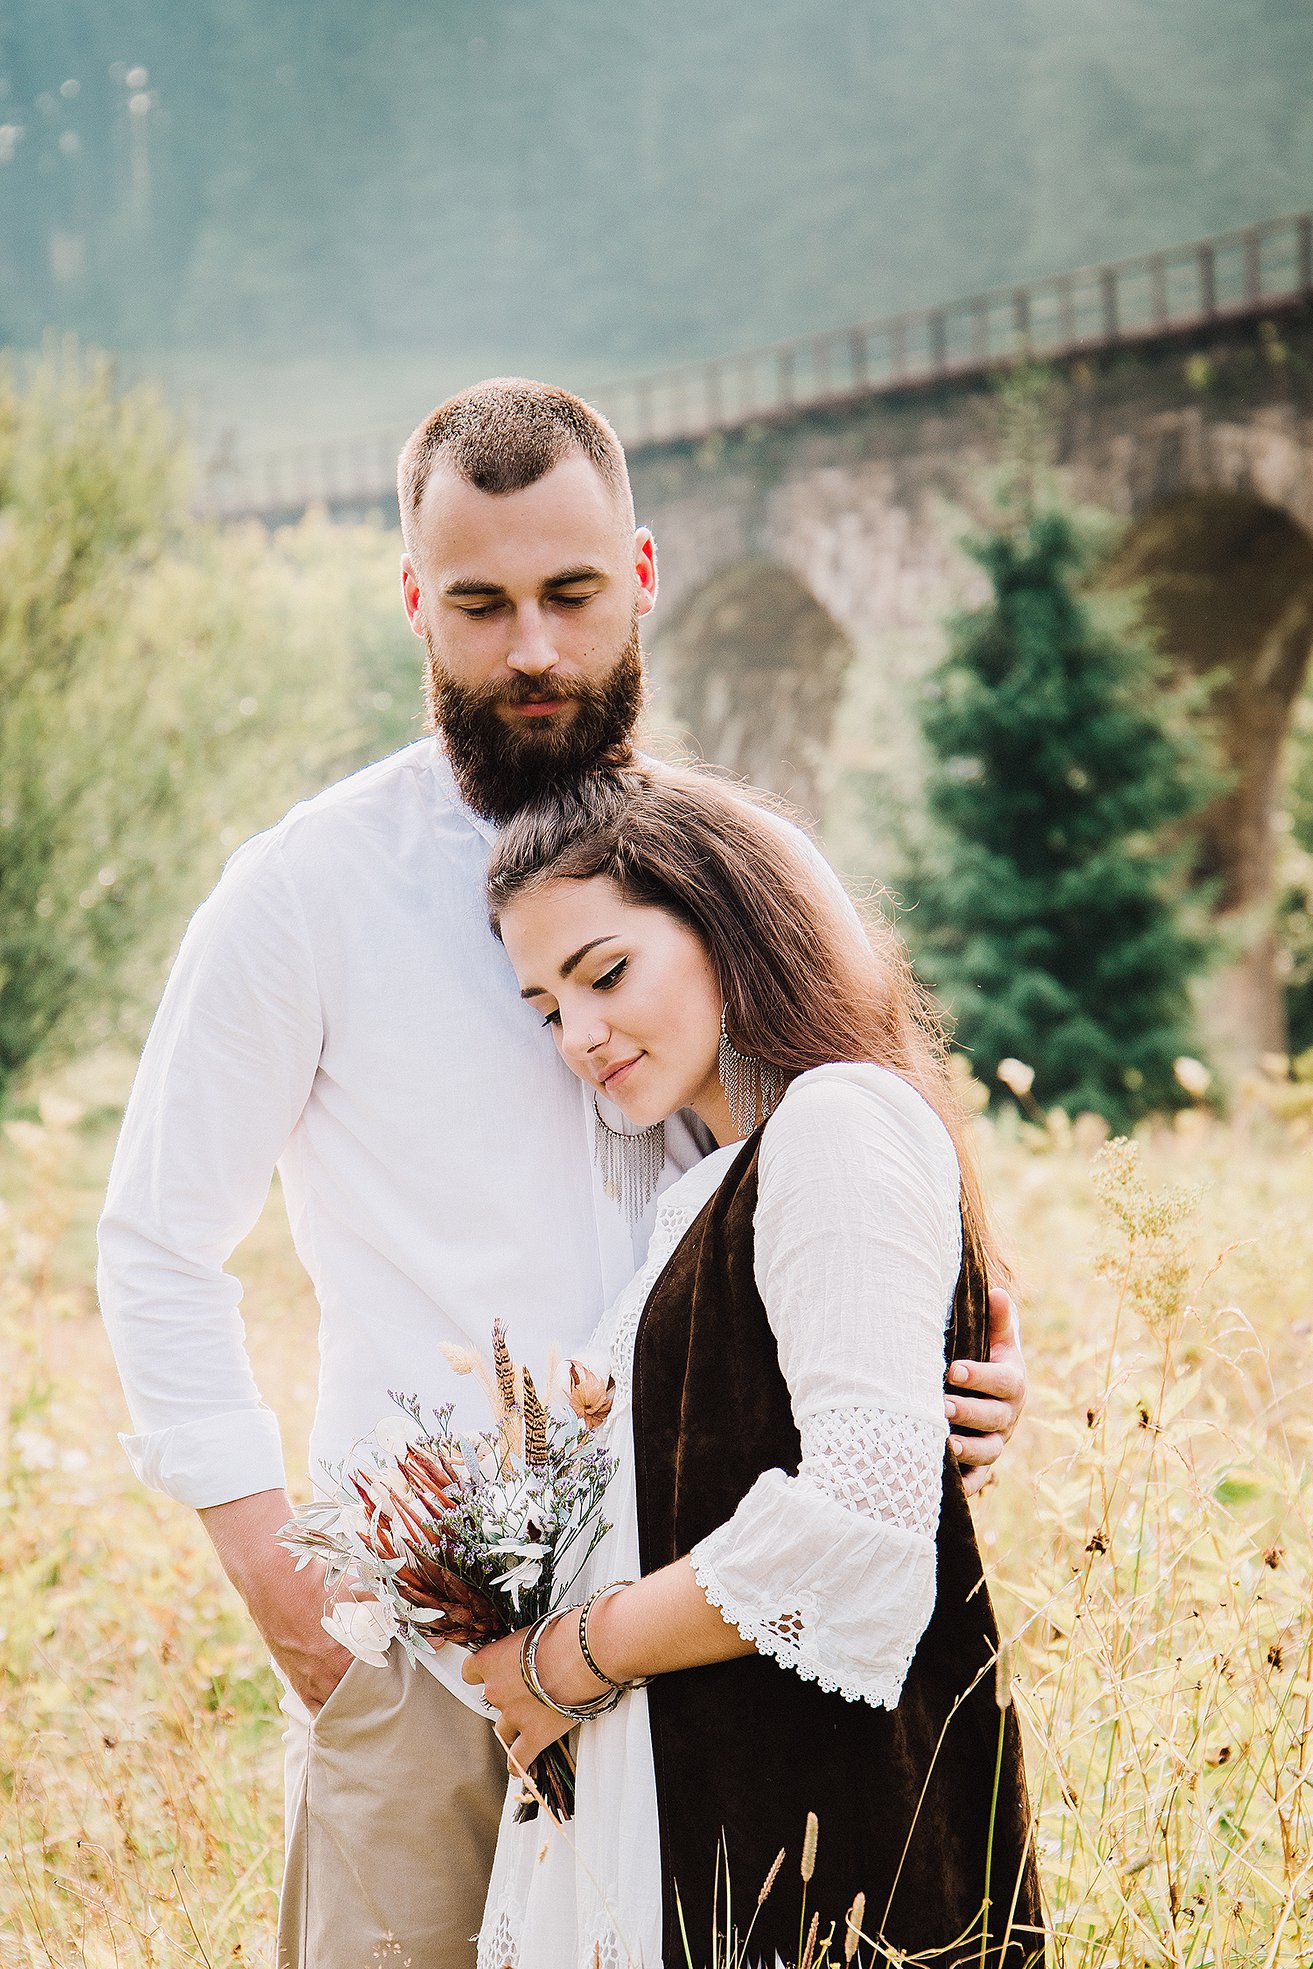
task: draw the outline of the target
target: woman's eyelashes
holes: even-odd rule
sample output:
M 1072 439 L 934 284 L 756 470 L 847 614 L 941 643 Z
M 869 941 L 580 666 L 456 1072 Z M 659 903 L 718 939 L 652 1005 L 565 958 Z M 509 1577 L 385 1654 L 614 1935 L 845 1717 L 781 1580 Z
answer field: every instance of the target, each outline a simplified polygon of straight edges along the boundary
M 613 989 L 618 984 L 625 973 L 629 961 L 626 957 L 620 959 L 593 982 L 590 988 L 595 991 L 607 991 Z M 560 1012 L 558 1008 L 545 1015 L 541 1023 L 544 1028 L 560 1026 Z

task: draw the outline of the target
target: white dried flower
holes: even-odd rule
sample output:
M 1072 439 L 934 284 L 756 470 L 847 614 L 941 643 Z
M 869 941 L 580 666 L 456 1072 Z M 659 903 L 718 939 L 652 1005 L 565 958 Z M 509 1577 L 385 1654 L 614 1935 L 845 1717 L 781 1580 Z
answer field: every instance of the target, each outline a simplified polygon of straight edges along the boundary
M 1202 1100 L 1207 1094 L 1211 1084 L 1212 1076 L 1208 1068 L 1199 1060 L 1189 1056 L 1180 1056 L 1173 1063 L 1174 1075 L 1181 1087 L 1195 1099 Z
M 385 1456 L 400 1458 L 404 1456 L 416 1433 L 415 1424 L 404 1421 L 400 1416 L 388 1415 L 379 1421 L 372 1433 L 372 1439 Z
M 323 1628 L 356 1658 L 378 1667 L 386 1666 L 386 1650 L 398 1633 L 398 1619 L 393 1607 L 375 1599 L 341 1601 L 322 1621 Z
M 1035 1076 L 1035 1069 L 1018 1059 L 1009 1057 L 999 1062 L 996 1071 L 998 1079 L 1020 1100 L 1031 1092 Z

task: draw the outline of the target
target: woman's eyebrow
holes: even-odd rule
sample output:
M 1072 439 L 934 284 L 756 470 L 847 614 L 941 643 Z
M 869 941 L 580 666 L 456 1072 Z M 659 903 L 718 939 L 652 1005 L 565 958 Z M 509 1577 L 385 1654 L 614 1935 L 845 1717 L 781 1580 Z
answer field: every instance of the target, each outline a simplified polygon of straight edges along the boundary
M 567 979 L 586 955 L 599 946 L 615 939 L 615 933 L 608 933 L 586 943 L 565 959 L 560 967 L 560 978 Z M 548 995 L 543 987 L 530 986 L 522 989 L 520 993 L 521 998 L 526 1000 L 534 997 Z

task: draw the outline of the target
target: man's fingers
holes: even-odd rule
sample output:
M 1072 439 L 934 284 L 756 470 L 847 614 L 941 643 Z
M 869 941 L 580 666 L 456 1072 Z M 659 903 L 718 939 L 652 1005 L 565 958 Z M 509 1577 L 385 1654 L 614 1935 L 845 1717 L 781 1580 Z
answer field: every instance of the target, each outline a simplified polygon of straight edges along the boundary
M 1005 1439 L 1000 1433 L 977 1436 L 951 1436 L 950 1441 L 952 1453 L 961 1466 L 969 1469 L 993 1464 L 1003 1452 Z
M 945 1400 L 945 1413 L 954 1431 L 970 1430 L 984 1436 L 1003 1430 L 1012 1419 L 1012 1404 L 988 1399 L 975 1399 L 953 1395 Z
M 963 1490 L 968 1497 L 975 1495 L 995 1481 L 995 1471 L 993 1466 L 987 1465 L 967 1470 L 963 1474 Z
M 958 1391 L 1011 1403 L 1021 1399 L 1025 1386 L 1024 1367 L 1018 1362 L 992 1360 L 987 1362 L 961 1361 L 952 1363 L 948 1376 L 948 1391 L 950 1398 L 956 1397 Z
M 994 1287 L 990 1289 L 988 1301 L 991 1352 L 1001 1343 L 1010 1340 L 1015 1344 L 1019 1341 L 1019 1319 L 1015 1302 L 1003 1287 Z

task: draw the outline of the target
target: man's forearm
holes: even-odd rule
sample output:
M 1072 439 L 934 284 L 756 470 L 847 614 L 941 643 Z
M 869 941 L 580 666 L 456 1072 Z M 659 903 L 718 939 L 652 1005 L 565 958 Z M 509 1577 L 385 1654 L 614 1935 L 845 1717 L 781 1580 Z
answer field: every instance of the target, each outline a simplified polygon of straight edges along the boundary
M 295 1572 L 296 1559 L 276 1543 L 276 1533 L 290 1518 L 293 1510 L 284 1490 L 269 1490 L 198 1511 L 199 1516 L 217 1552 L 226 1574 L 265 1633 L 261 1612 L 267 1601 L 274 1610 L 281 1599 L 280 1589 Z
M 315 1561 L 298 1572 L 296 1558 L 276 1542 L 276 1534 L 293 1513 L 285 1491 L 270 1490 L 200 1510 L 199 1515 L 229 1579 L 243 1599 L 273 1657 L 307 1707 L 317 1711 L 341 1679 L 352 1657 L 322 1627 L 325 1602 L 323 1566 Z

